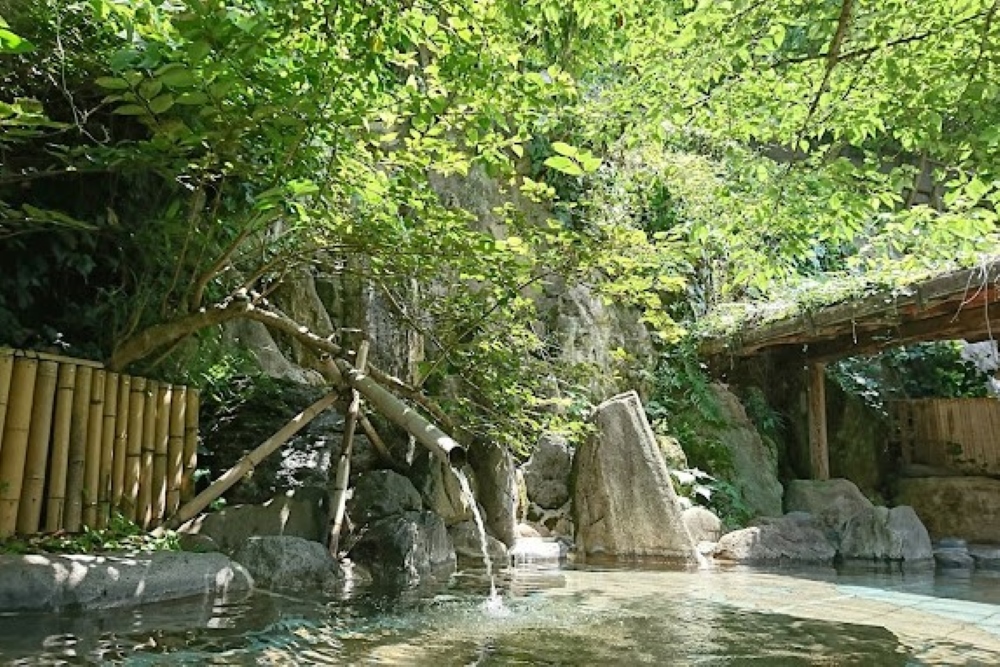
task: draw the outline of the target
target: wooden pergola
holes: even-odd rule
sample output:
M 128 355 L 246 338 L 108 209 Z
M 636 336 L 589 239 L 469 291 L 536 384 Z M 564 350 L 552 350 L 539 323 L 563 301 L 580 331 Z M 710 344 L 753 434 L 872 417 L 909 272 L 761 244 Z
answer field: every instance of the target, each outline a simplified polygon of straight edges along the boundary
M 767 323 L 731 336 L 705 339 L 701 347 L 702 355 L 713 358 L 744 358 L 767 352 L 793 352 L 809 368 L 808 403 L 810 452 L 812 476 L 816 479 L 829 479 L 829 473 L 824 376 L 825 364 L 841 358 L 873 354 L 885 349 L 926 341 L 963 339 L 973 343 L 1000 337 L 1000 258 L 994 258 L 976 267 L 942 274 L 902 289 L 884 290 L 858 300 L 839 303 Z

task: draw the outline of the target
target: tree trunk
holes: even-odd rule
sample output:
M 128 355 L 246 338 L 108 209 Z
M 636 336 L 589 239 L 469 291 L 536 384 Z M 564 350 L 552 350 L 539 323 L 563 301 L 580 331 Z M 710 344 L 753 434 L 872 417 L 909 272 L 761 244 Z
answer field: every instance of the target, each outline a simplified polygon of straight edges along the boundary
M 332 519 L 329 537 L 329 549 L 334 558 L 338 558 L 339 538 L 342 528 L 346 503 L 346 496 L 349 484 L 350 466 L 354 436 L 361 408 L 361 397 L 357 389 L 352 389 L 351 400 L 345 419 L 343 439 L 335 475 L 334 491 L 331 505 L 332 509 Z M 364 340 L 360 343 L 356 358 L 356 363 L 358 367 L 363 369 L 366 365 L 369 345 L 368 341 Z

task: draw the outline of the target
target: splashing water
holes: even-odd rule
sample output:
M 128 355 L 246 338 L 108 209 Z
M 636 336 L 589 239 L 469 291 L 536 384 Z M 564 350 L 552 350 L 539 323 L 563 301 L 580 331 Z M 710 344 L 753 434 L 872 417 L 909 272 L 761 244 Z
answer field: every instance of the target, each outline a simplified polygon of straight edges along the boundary
M 456 468 L 452 468 L 459 482 L 463 500 L 469 503 L 479 534 L 482 555 L 487 575 L 490 580 L 490 594 L 482 607 L 490 614 L 501 614 L 506 611 L 503 602 L 503 598 L 497 592 L 493 570 L 493 564 L 488 551 L 487 538 L 484 522 L 468 479 L 463 470 Z

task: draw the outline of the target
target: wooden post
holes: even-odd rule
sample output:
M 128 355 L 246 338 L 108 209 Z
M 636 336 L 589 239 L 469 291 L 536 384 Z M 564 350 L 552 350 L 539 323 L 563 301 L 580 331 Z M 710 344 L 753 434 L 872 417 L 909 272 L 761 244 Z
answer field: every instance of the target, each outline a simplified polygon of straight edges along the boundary
M 83 495 L 87 446 L 88 423 L 93 374 L 93 367 L 81 365 L 77 368 L 71 416 L 66 493 L 63 528 L 70 533 L 80 532 L 83 507 Z
M 339 552 L 339 539 L 342 528 L 346 504 L 346 497 L 349 484 L 350 464 L 353 448 L 354 435 L 361 410 L 361 395 L 357 389 L 351 389 L 351 399 L 345 419 L 342 445 L 338 459 L 331 502 L 332 518 L 328 541 L 330 553 L 337 559 Z M 359 346 L 356 358 L 356 366 L 360 369 L 366 369 L 369 344 L 368 340 L 363 340 Z
M 309 423 L 319 414 L 334 403 L 338 397 L 337 392 L 333 392 L 321 398 L 297 415 L 283 427 L 255 449 L 243 457 L 232 467 L 193 499 L 182 506 L 177 513 L 165 525 L 170 528 L 175 528 L 195 516 L 235 484 L 261 461 L 280 447 Z
M 162 384 L 159 388 L 157 394 L 157 411 L 152 478 L 152 487 L 151 524 L 161 524 L 165 516 L 167 493 L 167 465 L 169 448 L 170 425 L 173 391 L 170 385 Z
M 83 524 L 88 527 L 93 528 L 97 526 L 97 517 L 98 495 L 100 483 L 100 476 L 105 388 L 107 381 L 107 373 L 102 370 L 94 370 L 92 380 L 91 396 L 88 420 L 83 499 Z
M 170 407 L 169 430 L 169 437 L 166 466 L 166 508 L 163 516 L 172 516 L 180 506 L 181 489 L 183 481 L 184 465 L 184 442 L 186 421 L 187 391 L 185 387 L 174 386 Z
M 133 377 L 131 383 L 131 394 L 129 402 L 129 411 L 125 473 L 123 487 L 123 495 L 119 508 L 125 516 L 130 518 L 137 523 L 140 523 L 139 506 L 139 492 L 141 477 L 141 467 L 142 445 L 144 432 L 145 410 L 146 378 Z
M 142 449 L 140 462 L 138 511 L 137 516 L 137 523 L 144 528 L 148 528 L 151 524 L 152 516 L 153 465 L 155 451 L 157 415 L 157 398 L 160 384 L 156 381 L 147 381 L 144 399 L 145 403 L 142 438 Z
M 826 480 L 830 479 L 825 394 L 825 364 L 818 362 L 809 363 L 808 402 L 808 418 L 811 470 L 812 478 L 818 480 Z
M 131 377 L 127 375 L 120 375 L 119 380 L 119 389 L 117 403 L 117 413 L 114 426 L 114 442 L 113 446 L 110 506 L 109 519 L 110 514 L 120 510 L 124 494 L 129 420 L 130 416 L 131 382 Z
M 59 371 L 59 364 L 53 361 L 41 361 L 38 366 L 32 409 L 23 487 L 21 493 L 17 522 L 17 532 L 22 535 L 34 534 L 39 531 L 50 447 L 50 438 L 53 421 L 53 409 Z
M 98 474 L 96 528 L 103 528 L 107 526 L 110 514 L 113 468 L 114 462 L 115 430 L 117 418 L 120 376 L 116 373 L 107 373 L 104 391 L 103 412 L 103 419 L 100 443 L 100 458 Z
M 0 453 L 0 538 L 9 537 L 15 533 L 26 462 L 33 399 L 38 363 L 36 358 L 17 358 L 14 362 L 10 385 L 8 412 L 2 435 L 3 447 Z
M 45 526 L 45 532 L 55 532 L 64 528 L 68 466 L 70 447 L 72 411 L 74 402 L 77 366 L 69 363 L 61 364 L 59 371 L 55 404 L 55 413 L 52 437 Z
M 183 454 L 183 477 L 181 491 L 181 500 L 186 503 L 195 497 L 194 473 L 197 466 L 197 453 L 198 443 L 200 396 L 197 390 L 189 388 L 186 393 L 185 426 Z
M 2 452 L 4 424 L 8 408 L 10 389 L 10 385 L 14 362 L 13 352 L 8 351 L 0 352 L 0 452 Z

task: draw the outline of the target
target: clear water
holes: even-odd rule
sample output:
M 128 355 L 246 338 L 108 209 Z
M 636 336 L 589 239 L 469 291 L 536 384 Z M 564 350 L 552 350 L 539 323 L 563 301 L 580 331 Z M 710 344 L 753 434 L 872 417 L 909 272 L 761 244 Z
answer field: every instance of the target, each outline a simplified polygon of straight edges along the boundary
M 758 584 L 757 575 L 734 575 L 723 572 L 576 569 L 508 571 L 499 583 L 506 602 L 502 614 L 483 608 L 490 583 L 479 574 L 459 575 L 443 588 L 400 591 L 359 590 L 339 600 L 256 593 L 241 602 L 217 604 L 202 600 L 159 604 L 128 611 L 77 614 L 0 616 L 0 659 L 4 664 L 247 665 L 255 664 L 460 665 L 896 665 L 927 664 L 916 650 L 885 628 L 745 609 L 721 599 L 740 586 L 751 601 L 754 587 L 775 584 Z M 816 579 L 829 579 L 832 585 L 882 592 L 913 584 L 935 593 L 934 577 L 906 580 L 895 574 L 837 574 L 819 572 L 778 578 L 794 601 L 797 584 L 818 586 Z M 947 593 L 1000 600 L 997 579 L 947 579 Z M 960 661 L 955 664 L 1000 664 L 1000 653 L 995 661 Z

